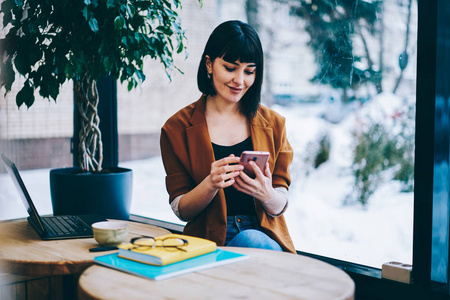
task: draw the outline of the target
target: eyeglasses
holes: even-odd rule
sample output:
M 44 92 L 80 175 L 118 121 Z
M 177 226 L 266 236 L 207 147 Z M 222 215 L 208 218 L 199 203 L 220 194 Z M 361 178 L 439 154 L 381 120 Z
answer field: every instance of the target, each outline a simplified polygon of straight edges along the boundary
M 184 239 L 180 238 L 168 237 L 161 239 L 156 238 L 148 236 L 143 236 L 139 237 L 133 238 L 129 241 L 132 245 L 133 243 L 133 247 L 126 249 L 130 251 L 134 249 L 141 251 L 145 251 L 157 247 L 161 247 L 168 251 L 179 250 L 186 252 L 188 250 L 181 248 L 188 245 L 188 241 Z

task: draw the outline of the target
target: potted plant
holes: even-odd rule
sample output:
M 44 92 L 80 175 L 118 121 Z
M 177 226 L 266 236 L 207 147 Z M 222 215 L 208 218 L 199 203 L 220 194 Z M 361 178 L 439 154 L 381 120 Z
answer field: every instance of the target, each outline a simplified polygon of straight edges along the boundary
M 31 108 L 35 99 L 35 91 L 45 98 L 56 100 L 62 84 L 73 79 L 75 105 L 79 112 L 80 126 L 78 149 L 78 167 L 52 170 L 50 182 L 54 214 L 91 213 L 98 213 L 110 218 L 128 219 L 131 200 L 131 170 L 111 166 L 106 170 L 102 168 L 103 148 L 97 108 L 99 100 L 97 82 L 101 79 L 107 77 L 127 83 L 130 91 L 145 79 L 143 68 L 144 58 L 148 57 L 161 61 L 167 73 L 175 68 L 173 62 L 173 54 L 185 51 L 185 38 L 176 9 L 180 7 L 180 0 L 34 0 L 5 0 L 0 4 L 3 15 L 3 27 L 7 34 L 0 41 L 0 87 L 5 88 L 6 94 L 10 92 L 16 75 L 21 75 L 26 79 L 16 97 L 16 103 L 19 108 L 23 105 Z

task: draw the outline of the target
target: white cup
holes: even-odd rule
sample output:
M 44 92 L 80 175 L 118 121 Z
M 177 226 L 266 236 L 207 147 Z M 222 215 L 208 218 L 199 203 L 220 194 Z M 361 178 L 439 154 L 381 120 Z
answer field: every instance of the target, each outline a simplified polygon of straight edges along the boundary
M 105 221 L 92 224 L 93 234 L 94 232 L 94 238 L 100 245 L 105 246 L 116 246 L 120 244 L 126 240 L 128 235 L 128 223 L 119 221 Z

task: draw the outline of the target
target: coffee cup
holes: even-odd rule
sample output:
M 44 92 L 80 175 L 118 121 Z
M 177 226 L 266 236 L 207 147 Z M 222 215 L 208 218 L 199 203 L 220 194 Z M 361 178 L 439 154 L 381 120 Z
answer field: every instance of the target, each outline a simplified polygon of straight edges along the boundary
M 128 223 L 119 221 L 105 221 L 92 224 L 93 234 L 94 232 L 94 238 L 100 245 L 105 246 L 116 246 L 120 244 L 126 240 L 128 235 Z

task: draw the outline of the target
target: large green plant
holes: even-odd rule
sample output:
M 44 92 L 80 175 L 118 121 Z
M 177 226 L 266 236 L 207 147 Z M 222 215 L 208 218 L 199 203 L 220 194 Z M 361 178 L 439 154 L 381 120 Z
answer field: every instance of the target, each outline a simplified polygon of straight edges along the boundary
M 75 102 L 81 117 L 81 125 L 79 149 L 79 165 L 83 170 L 102 171 L 102 145 L 97 111 L 98 97 L 96 82 L 99 78 L 108 76 L 128 82 L 128 90 L 132 89 L 145 79 L 143 68 L 144 58 L 148 57 L 161 61 L 166 71 L 174 70 L 173 55 L 185 51 L 185 37 L 176 9 L 181 8 L 179 0 L 5 0 L 0 4 L 3 15 L 3 30 L 8 33 L 0 41 L 0 86 L 6 89 L 5 95 L 10 91 L 18 73 L 26 78 L 16 97 L 17 106 L 32 106 L 35 100 L 34 93 L 36 91 L 45 98 L 56 100 L 62 84 L 69 80 L 74 80 Z

